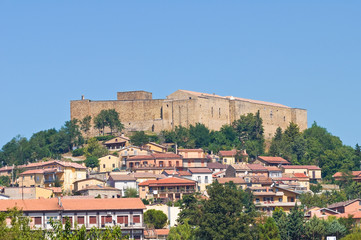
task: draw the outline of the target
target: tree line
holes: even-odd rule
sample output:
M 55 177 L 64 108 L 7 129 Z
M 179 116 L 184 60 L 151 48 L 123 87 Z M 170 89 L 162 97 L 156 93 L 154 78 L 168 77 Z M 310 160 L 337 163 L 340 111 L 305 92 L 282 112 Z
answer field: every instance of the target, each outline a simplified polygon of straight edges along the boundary
M 304 207 L 297 205 L 287 214 L 280 208 L 276 208 L 271 217 L 265 216 L 261 212 L 257 212 L 254 204 L 252 194 L 236 187 L 236 185 L 232 182 L 222 185 L 215 180 L 208 189 L 209 198 L 205 199 L 195 195 L 184 196 L 183 198 L 177 226 L 171 228 L 168 240 L 187 239 L 216 239 L 220 240 L 224 239 L 275 240 L 311 240 L 326 239 L 326 236 L 336 236 L 338 239 L 345 236 L 358 233 L 355 223 L 352 217 L 338 219 L 330 217 L 326 220 L 319 219 L 315 217 L 305 221 L 304 214 L 305 216 Z
M 316 123 L 301 133 L 297 124 L 291 122 L 286 129 L 277 128 L 272 140 L 266 144 L 262 119 L 258 111 L 254 114 L 241 115 L 239 119 L 230 124 L 223 125 L 219 131 L 210 130 L 203 124 L 198 123 L 189 127 L 177 126 L 172 130 L 150 135 L 142 131 L 132 133 L 131 142 L 135 145 L 141 146 L 150 141 L 161 143 L 175 143 L 180 148 L 201 148 L 210 153 L 217 153 L 221 150 L 229 150 L 233 149 L 246 150 L 251 160 L 261 155 L 280 156 L 288 160 L 293 164 L 313 164 L 322 167 L 322 177 L 330 181 L 334 173 L 341 170 L 345 172 L 359 169 L 361 158 L 361 147 L 357 144 L 354 148 L 344 145 L 338 136 L 334 136 Z M 38 132 L 32 135 L 30 139 L 18 136 L 14 138 L 3 146 L 0 152 L 0 164 L 5 165 L 17 165 L 35 161 L 45 158 L 59 159 L 61 155 L 81 146 L 86 142 L 93 141 L 90 145 L 95 148 L 94 154 L 89 153 L 94 148 L 90 148 L 88 153 L 83 150 L 76 150 L 77 154 L 98 157 L 103 156 L 108 152 L 96 145 L 93 140 L 87 138 L 90 130 L 94 126 L 99 132 L 100 137 L 106 140 L 105 129 L 109 128 L 110 134 L 124 130 L 124 125 L 120 122 L 118 113 L 113 109 L 102 110 L 93 120 L 89 115 L 80 120 L 75 119 L 66 122 L 59 130 L 51 129 Z

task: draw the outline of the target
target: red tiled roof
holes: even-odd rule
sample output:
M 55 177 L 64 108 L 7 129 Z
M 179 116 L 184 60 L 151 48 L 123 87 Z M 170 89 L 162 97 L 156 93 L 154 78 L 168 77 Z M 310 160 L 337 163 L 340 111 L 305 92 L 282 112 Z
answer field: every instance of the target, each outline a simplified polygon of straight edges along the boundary
M 162 179 L 156 180 L 148 180 L 139 184 L 138 186 L 153 186 L 172 185 L 195 185 L 195 181 L 186 179 L 173 177 L 171 177 Z
M 181 156 L 174 153 L 153 153 L 152 156 L 157 159 L 181 159 Z
M 327 208 L 332 209 L 332 208 L 343 207 L 353 203 L 353 202 L 357 201 L 361 201 L 361 199 L 351 199 L 353 200 L 349 200 L 341 202 L 331 204 L 327 206 Z
M 269 171 L 277 171 L 281 172 L 281 169 L 277 168 L 279 167 L 273 166 L 265 166 L 265 168 Z
M 154 156 L 150 155 L 138 155 L 130 157 L 126 160 L 128 161 L 137 160 L 154 160 Z
M 188 168 L 188 170 L 192 173 L 212 173 L 212 171 L 208 168 Z
M 120 191 L 118 192 L 122 191 L 120 189 L 106 186 L 93 185 L 89 185 L 91 186 L 88 186 L 84 188 L 78 190 L 78 192 L 80 192 L 88 190 L 103 190 L 108 191 L 106 190 L 113 191 Z
M 232 157 L 236 155 L 237 153 L 237 151 L 235 150 L 230 150 L 226 151 L 219 151 L 219 152 L 218 154 L 222 157 Z
M 165 170 L 162 172 L 164 172 L 169 175 L 179 175 L 179 173 L 177 171 L 173 170 Z
M 294 177 L 299 178 L 310 178 L 307 176 L 303 173 L 293 173 Z
M 97 178 L 91 177 L 93 178 L 88 178 L 75 181 L 73 183 L 83 182 L 84 181 L 95 180 L 100 182 L 104 182 L 102 183 L 106 182 Z
M 265 162 L 270 163 L 277 163 L 290 164 L 289 162 L 281 157 L 264 156 L 263 156 L 260 156 L 257 158 Z
M 70 210 L 68 211 L 79 210 L 115 210 L 138 209 L 145 209 L 145 207 L 143 203 L 140 198 L 111 198 L 107 199 L 86 199 L 88 200 L 80 199 L 62 199 L 62 203 L 64 210 Z
M 227 182 L 232 182 L 236 184 L 244 184 L 246 183 L 244 179 L 240 177 L 226 177 L 222 178 L 218 178 L 217 181 L 221 184 L 225 184 Z
M 232 167 L 236 170 L 248 171 L 252 170 L 248 167 L 248 164 L 244 164 L 240 163 L 241 164 L 232 164 L 231 167 Z
M 203 152 L 203 149 L 178 149 L 178 152 Z
M 192 174 L 190 172 L 186 171 L 178 171 L 178 174 L 181 176 L 191 176 Z
M 14 200 L 12 199 L 4 200 L 0 200 L 0 211 L 2 212 L 6 211 L 10 208 L 17 207 L 18 209 L 22 209 L 24 211 L 54 211 L 61 210 L 61 208 L 58 204 L 58 199 L 56 198 L 45 199 L 41 198 L 42 199 L 28 199 L 24 200 L 18 199 Z
M 110 174 L 109 179 L 112 179 L 114 181 L 136 181 L 136 179 L 133 174 L 131 175 L 114 174 Z
M 332 176 L 335 177 L 342 177 L 344 173 L 346 176 L 346 173 L 341 172 L 337 172 Z M 361 173 L 361 171 L 353 171 L 352 170 L 351 175 L 355 176 L 359 176 Z
M 207 167 L 210 169 L 225 169 L 227 168 L 226 165 L 224 165 L 220 163 L 216 162 L 209 162 L 208 164 L 207 162 Z
M 280 167 L 283 167 L 281 168 L 288 169 L 303 169 L 316 170 L 320 170 L 322 169 L 317 166 L 313 165 L 284 165 Z
M 253 171 L 267 171 L 267 169 L 263 166 L 260 164 L 247 164 L 248 167 Z
M 105 142 L 104 141 L 104 145 L 113 144 L 119 143 L 123 143 L 129 141 L 130 139 L 126 137 L 117 137 L 115 138 L 114 138 Z

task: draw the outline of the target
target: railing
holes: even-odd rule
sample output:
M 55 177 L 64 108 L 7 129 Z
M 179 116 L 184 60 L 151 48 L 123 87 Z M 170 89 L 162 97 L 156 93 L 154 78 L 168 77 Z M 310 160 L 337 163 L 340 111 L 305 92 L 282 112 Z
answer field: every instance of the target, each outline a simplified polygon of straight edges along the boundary
M 175 189 L 173 190 L 156 190 L 148 191 L 148 194 L 154 194 L 154 191 L 156 191 L 159 193 L 157 194 L 166 193 L 191 193 L 195 192 L 195 189 Z

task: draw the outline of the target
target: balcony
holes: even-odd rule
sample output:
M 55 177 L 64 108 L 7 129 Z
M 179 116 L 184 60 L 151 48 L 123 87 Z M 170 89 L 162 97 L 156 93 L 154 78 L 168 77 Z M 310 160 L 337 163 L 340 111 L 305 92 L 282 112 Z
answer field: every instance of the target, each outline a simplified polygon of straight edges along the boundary
M 195 189 L 166 189 L 162 190 L 152 190 L 148 191 L 148 194 L 169 193 L 194 193 L 195 191 Z

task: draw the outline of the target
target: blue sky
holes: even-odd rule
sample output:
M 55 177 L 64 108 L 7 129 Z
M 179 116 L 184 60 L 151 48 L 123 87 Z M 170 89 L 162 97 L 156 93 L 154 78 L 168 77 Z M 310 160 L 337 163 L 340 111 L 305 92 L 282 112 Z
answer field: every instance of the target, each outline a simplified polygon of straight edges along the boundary
M 182 89 L 268 101 L 307 109 L 309 126 L 315 121 L 343 140 L 345 144 L 354 145 L 361 142 L 361 118 L 360 103 L 361 71 L 360 64 L 361 48 L 360 13 L 361 5 L 358 1 L 118 1 L 0 1 L 0 106 L 1 110 L 0 125 L 0 147 L 17 135 L 28 137 L 34 132 L 55 127 L 59 129 L 70 116 L 70 100 L 80 99 L 81 95 L 94 100 L 116 99 L 116 91 L 143 90 L 153 92 L 153 98 L 162 98 L 178 89 Z

